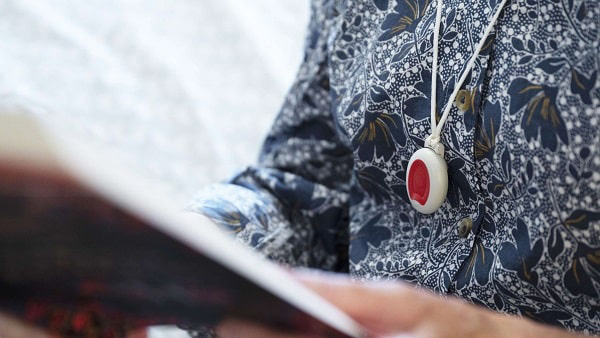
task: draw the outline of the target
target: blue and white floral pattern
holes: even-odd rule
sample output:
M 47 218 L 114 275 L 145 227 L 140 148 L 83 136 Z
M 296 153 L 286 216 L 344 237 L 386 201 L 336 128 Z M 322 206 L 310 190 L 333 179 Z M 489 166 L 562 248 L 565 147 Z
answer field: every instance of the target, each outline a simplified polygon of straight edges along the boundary
M 412 153 L 421 147 L 430 129 L 432 42 L 436 1 L 428 0 L 315 0 L 304 63 L 264 146 L 258 165 L 247 169 L 227 183 L 207 187 L 192 204 L 191 209 L 205 213 L 278 262 L 348 272 L 359 279 L 403 279 L 443 294 L 451 294 L 498 311 L 522 316 L 585 333 L 600 333 L 600 157 L 598 124 L 600 117 L 600 2 L 586 0 L 510 0 L 504 9 L 455 102 L 446 102 L 493 13 L 499 8 L 499 0 L 446 0 L 443 5 L 440 38 L 437 110 L 448 104 L 454 105 L 443 131 L 450 180 L 447 202 L 433 215 L 418 214 L 408 203 L 405 182 L 406 165 Z M 458 224 L 469 217 L 474 225 L 465 239 L 457 234 Z

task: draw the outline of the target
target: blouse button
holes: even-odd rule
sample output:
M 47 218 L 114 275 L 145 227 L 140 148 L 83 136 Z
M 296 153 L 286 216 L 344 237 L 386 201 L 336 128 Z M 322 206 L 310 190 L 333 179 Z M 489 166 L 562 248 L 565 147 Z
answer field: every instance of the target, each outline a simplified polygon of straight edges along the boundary
M 461 238 L 467 238 L 472 229 L 473 223 L 472 218 L 468 217 L 461 220 L 458 225 L 458 233 Z
M 471 107 L 471 103 L 472 99 L 470 90 L 463 89 L 458 92 L 458 93 L 455 99 L 455 105 L 463 112 L 464 112 L 468 111 Z

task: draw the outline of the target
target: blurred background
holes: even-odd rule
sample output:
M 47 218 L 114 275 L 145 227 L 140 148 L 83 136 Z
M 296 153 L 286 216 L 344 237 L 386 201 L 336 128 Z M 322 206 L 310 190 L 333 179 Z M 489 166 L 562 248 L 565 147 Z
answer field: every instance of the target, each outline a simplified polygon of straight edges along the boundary
M 119 153 L 125 165 L 156 182 L 165 192 L 183 206 L 193 193 L 203 185 L 226 178 L 255 160 L 261 143 L 292 81 L 301 59 L 309 8 L 308 0 L 85 0 L 0 0 L 0 104 L 23 107 L 44 119 L 60 123 L 65 132 L 90 140 Z M 153 328 L 149 337 L 186 337 L 185 332 L 171 328 Z
M 255 161 L 259 147 L 292 81 L 301 59 L 309 8 L 308 0 L 85 0 L 0 0 L 0 104 L 23 106 L 46 119 L 60 122 L 68 132 L 92 140 L 121 153 L 126 165 L 157 182 L 175 199 L 183 203 L 202 185 L 226 178 L 244 166 Z

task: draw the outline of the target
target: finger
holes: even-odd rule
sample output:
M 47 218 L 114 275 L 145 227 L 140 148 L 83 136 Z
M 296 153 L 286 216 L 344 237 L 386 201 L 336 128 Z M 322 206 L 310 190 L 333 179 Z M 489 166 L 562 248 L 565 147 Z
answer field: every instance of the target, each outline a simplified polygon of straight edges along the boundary
M 427 292 L 418 290 L 407 284 L 399 282 L 374 282 L 366 283 L 354 281 L 343 275 L 327 273 L 320 273 L 300 271 L 294 274 L 300 281 L 328 300 L 369 329 L 373 330 L 379 333 L 406 332 L 414 330 L 424 318 L 428 317 L 431 313 L 441 303 L 441 299 Z
M 248 338 L 295 338 L 306 337 L 306 335 L 297 335 L 271 329 L 267 327 L 248 321 L 233 319 L 227 319 L 218 325 L 215 331 L 218 338 L 241 338 L 239 337 Z
M 0 312 L 0 337 L 20 337 L 43 338 L 56 338 L 56 336 L 50 334 L 34 326 L 8 314 Z

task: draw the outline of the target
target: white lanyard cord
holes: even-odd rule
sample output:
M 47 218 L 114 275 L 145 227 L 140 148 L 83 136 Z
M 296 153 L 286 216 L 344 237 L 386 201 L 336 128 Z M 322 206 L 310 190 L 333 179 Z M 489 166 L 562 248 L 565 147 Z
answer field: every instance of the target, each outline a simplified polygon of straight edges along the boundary
M 437 0 L 436 15 L 436 19 L 434 29 L 433 54 L 431 96 L 431 130 L 430 141 L 432 145 L 439 143 L 442 129 L 447 119 L 452 107 L 452 103 L 458 94 L 463 83 L 473 67 L 478 56 L 482 49 L 484 44 L 500 14 L 507 0 L 502 0 L 498 8 L 491 19 L 482 36 L 474 52 L 448 100 L 448 104 L 445 105 L 443 113 L 438 124 L 436 120 L 437 71 L 438 67 L 439 41 L 442 7 L 442 0 Z

